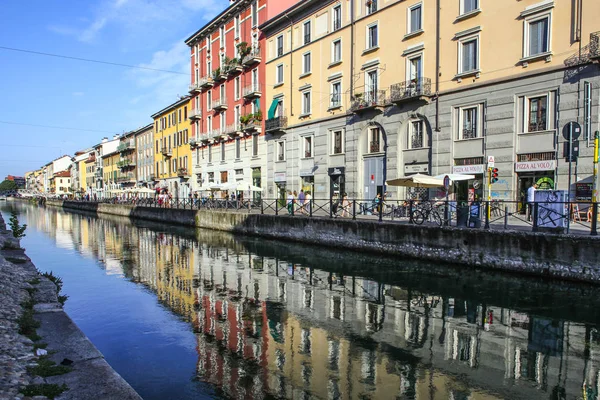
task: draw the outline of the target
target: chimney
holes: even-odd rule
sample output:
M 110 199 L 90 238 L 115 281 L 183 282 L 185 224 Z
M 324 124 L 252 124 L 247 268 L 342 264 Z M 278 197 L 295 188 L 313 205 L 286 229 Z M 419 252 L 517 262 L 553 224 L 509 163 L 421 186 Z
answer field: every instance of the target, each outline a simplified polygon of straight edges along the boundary
M 104 137 L 101 142 L 102 143 L 104 143 L 108 142 L 108 138 L 106 137 Z
M 120 135 L 119 134 L 115 134 L 113 137 L 113 140 L 119 139 L 120 137 Z

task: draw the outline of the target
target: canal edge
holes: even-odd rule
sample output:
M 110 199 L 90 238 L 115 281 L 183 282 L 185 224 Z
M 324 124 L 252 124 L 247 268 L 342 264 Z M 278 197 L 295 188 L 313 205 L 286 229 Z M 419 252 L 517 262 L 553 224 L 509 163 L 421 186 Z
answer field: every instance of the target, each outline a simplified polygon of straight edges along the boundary
M 102 354 L 65 312 L 61 303 L 56 276 L 42 276 L 20 245 L 20 240 L 13 237 L 12 231 L 8 230 L 0 213 L 0 289 L 0 303 L 2 307 L 0 318 L 0 370 L 7 372 L 0 379 L 0 398 L 28 399 L 45 399 L 44 393 L 58 400 L 109 399 L 142 400 L 139 395 L 108 363 Z

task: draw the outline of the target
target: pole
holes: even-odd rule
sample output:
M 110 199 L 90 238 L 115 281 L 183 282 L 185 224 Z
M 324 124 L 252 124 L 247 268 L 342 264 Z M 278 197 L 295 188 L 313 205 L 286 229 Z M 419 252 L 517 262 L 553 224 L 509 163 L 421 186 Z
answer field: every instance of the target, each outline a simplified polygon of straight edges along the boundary
M 487 172 L 488 191 L 487 196 L 487 204 L 488 204 L 486 212 L 487 214 L 487 220 L 488 222 L 491 218 L 491 211 L 489 206 L 491 199 L 491 174 L 492 168 L 488 167 Z M 486 225 L 486 229 L 490 227 Z
M 592 202 L 598 202 L 598 163 L 600 131 L 596 131 L 594 138 L 594 148 L 593 171 L 593 187 Z
M 572 153 L 573 143 L 572 136 L 573 124 L 569 122 L 569 158 L 568 181 L 568 189 L 567 191 L 568 195 L 567 200 L 569 204 L 568 216 L 567 221 L 567 235 L 570 231 L 570 211 L 571 203 L 570 205 L 571 199 L 571 185 L 572 163 Z

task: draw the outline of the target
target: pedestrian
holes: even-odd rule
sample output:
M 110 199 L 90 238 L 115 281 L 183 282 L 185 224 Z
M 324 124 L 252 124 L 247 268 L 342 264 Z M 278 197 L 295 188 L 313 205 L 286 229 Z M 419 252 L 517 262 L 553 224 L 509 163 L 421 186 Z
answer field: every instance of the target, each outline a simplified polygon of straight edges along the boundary
M 348 198 L 347 193 L 344 192 L 342 198 L 342 204 L 341 202 L 342 210 L 342 217 L 349 217 L 350 202 L 349 202 Z
M 287 201 L 286 202 L 288 212 L 289 216 L 293 214 L 295 199 L 293 194 L 292 191 L 288 191 Z
M 378 215 L 381 211 L 381 194 L 379 193 L 377 193 L 376 197 L 373 199 L 372 206 L 373 211 L 374 215 Z
M 305 214 L 305 208 L 304 210 L 305 200 L 305 194 L 302 188 L 300 191 L 300 192 L 297 197 L 299 206 L 299 212 L 303 214 Z
M 537 189 L 537 184 L 534 184 L 528 188 L 527 193 L 527 198 L 528 210 L 527 221 L 531 221 L 535 199 L 535 192 Z
M 305 194 L 304 210 L 307 215 L 310 215 L 312 203 L 311 202 L 312 198 L 311 191 L 307 191 Z

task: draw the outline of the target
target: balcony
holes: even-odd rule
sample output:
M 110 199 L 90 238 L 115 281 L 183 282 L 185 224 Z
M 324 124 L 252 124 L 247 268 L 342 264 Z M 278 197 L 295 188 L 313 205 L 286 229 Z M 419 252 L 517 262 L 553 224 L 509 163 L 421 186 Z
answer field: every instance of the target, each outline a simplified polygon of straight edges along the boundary
M 121 175 L 117 177 L 117 182 L 122 183 L 129 183 L 136 182 L 136 178 L 134 174 L 124 174 L 126 175 Z
M 201 133 L 200 132 L 199 139 L 200 141 L 204 143 L 208 142 L 210 140 L 210 136 L 209 133 L 205 132 Z
M 424 101 L 428 102 L 431 95 L 431 78 L 420 78 L 391 85 L 390 90 L 390 102 L 397 103 L 412 101 Z
M 202 116 L 202 110 L 200 109 L 191 109 L 189 113 L 188 118 L 191 120 L 196 120 L 201 118 Z
M 164 157 L 171 157 L 172 155 L 172 149 L 169 147 L 162 147 L 161 152 Z
M 94 163 L 96 162 L 96 158 L 95 153 L 90 153 L 90 154 L 86 160 L 85 159 L 85 163 Z
M 102 169 L 96 169 L 96 171 L 94 173 L 94 177 L 99 180 L 102 180 L 103 176 Z
M 189 144 L 192 150 L 200 146 L 200 141 L 196 138 L 194 137 L 189 140 Z
M 213 130 L 207 133 L 208 137 L 209 140 L 218 141 L 221 137 L 222 136 L 221 131 L 220 129 L 213 129 Z
M 281 116 L 270 119 L 265 120 L 265 131 L 268 133 L 275 133 L 280 132 L 285 133 L 285 131 L 287 127 L 288 122 L 287 117 Z
M 249 53 L 243 57 L 242 61 L 242 65 L 248 67 L 258 63 L 261 61 L 260 48 L 261 47 L 255 47 L 250 49 Z
M 369 144 L 369 153 L 378 153 L 382 152 L 382 143 L 379 141 L 371 141 Z
M 205 76 L 207 77 L 200 78 L 197 83 L 201 89 L 205 89 L 210 88 L 214 86 L 214 81 L 212 76 Z
M 223 131 L 223 133 L 231 137 L 235 137 L 242 133 L 241 125 L 238 123 L 235 124 L 227 125 Z
M 117 163 L 117 167 L 122 169 L 131 167 L 135 167 L 135 164 L 133 160 L 129 159 L 123 159 L 118 162 Z
M 177 171 L 177 176 L 183 178 L 189 178 L 190 174 L 189 176 L 188 169 L 186 168 L 179 168 Z
M 596 62 L 600 61 L 600 30 L 599 32 L 595 32 L 590 34 L 589 55 L 589 56 L 591 60 L 595 60 Z
M 135 150 L 135 143 L 132 139 L 132 141 L 124 142 L 120 143 L 117 148 L 117 151 L 121 153 L 123 153 L 131 150 Z
M 213 100 L 212 105 L 213 110 L 219 112 L 219 111 L 223 111 L 228 109 L 227 101 L 227 97 L 221 97 L 221 98 Z
M 248 100 L 256 98 L 260 98 L 262 94 L 261 85 L 257 83 L 244 87 L 243 92 L 243 97 Z
M 201 84 L 200 86 L 200 81 L 195 82 L 197 83 L 193 83 L 189 85 L 189 93 L 193 93 L 192 94 L 201 92 L 202 88 Z
M 224 67 L 225 71 L 226 74 L 230 77 L 231 77 L 243 71 L 243 67 L 237 59 L 233 59 L 229 64 Z
M 227 74 L 224 67 L 223 69 L 219 68 L 218 68 L 214 71 L 213 72 L 212 77 L 214 81 L 215 82 L 219 82 L 223 81 L 227 79 Z
M 363 93 L 356 93 L 351 100 L 350 111 L 354 113 L 360 113 L 365 111 L 374 110 L 382 111 L 386 100 L 386 90 L 377 90 Z

